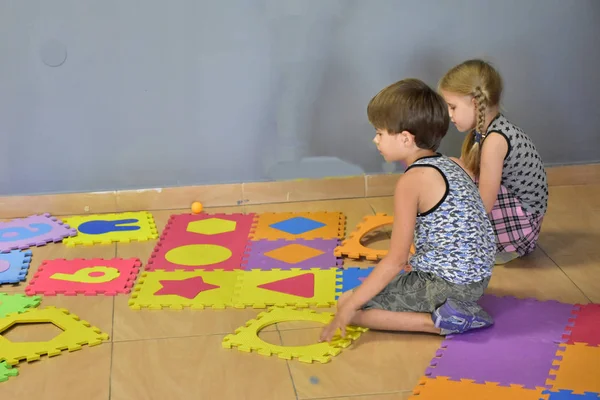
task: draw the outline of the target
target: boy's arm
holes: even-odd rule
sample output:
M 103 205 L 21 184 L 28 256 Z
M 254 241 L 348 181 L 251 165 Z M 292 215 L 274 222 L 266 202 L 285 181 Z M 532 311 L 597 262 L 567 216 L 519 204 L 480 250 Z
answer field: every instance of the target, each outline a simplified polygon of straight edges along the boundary
M 491 132 L 486 138 L 483 143 L 481 150 L 481 155 L 479 181 L 479 190 L 486 212 L 489 214 L 493 208 L 496 201 L 500 189 L 504 159 L 508 151 L 508 145 L 506 140 L 502 135 Z
M 407 264 L 411 245 L 414 239 L 414 230 L 418 207 L 418 185 L 422 171 L 419 167 L 402 175 L 396 186 L 394 196 L 394 217 L 390 247 L 388 253 L 377 265 L 371 273 L 347 300 L 348 306 L 355 310 L 359 308 L 381 291 Z

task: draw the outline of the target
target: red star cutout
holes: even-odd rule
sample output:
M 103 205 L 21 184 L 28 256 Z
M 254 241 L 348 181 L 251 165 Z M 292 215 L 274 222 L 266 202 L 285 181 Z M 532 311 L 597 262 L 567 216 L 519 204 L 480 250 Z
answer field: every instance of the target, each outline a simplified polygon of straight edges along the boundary
M 221 286 L 205 283 L 201 276 L 181 280 L 162 280 L 158 282 L 162 285 L 162 288 L 153 294 L 156 295 L 175 295 L 189 299 L 193 299 L 201 292 L 218 288 Z

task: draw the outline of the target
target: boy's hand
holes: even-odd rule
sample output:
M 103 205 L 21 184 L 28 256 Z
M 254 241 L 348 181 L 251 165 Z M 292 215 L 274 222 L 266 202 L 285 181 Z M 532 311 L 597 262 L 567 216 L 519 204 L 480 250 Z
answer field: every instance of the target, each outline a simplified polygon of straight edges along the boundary
M 356 313 L 356 310 L 346 305 L 339 308 L 332 322 L 323 329 L 320 338 L 320 342 L 331 341 L 336 332 L 338 328 L 341 330 L 341 336 L 345 338 L 346 332 L 346 327 L 350 324 L 352 319 Z

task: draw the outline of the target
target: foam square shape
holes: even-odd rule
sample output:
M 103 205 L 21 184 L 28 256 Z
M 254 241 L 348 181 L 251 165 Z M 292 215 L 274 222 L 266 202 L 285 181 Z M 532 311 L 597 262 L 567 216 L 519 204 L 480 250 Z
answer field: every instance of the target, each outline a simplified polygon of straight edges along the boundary
M 494 383 L 489 383 L 479 384 L 467 379 L 456 381 L 450 380 L 446 377 L 426 378 L 421 379 L 417 385 L 413 390 L 413 395 L 408 398 L 410 400 L 437 400 L 442 399 L 455 400 L 477 399 L 496 400 L 538 400 L 542 398 L 543 388 L 527 389 L 518 385 L 506 386 L 500 386 Z
M 567 332 L 564 337 L 567 344 L 583 343 L 592 346 L 600 346 L 600 304 L 580 304 L 574 312 L 573 326 L 567 328 Z
M 245 270 L 260 269 L 264 270 L 279 269 L 285 270 L 293 268 L 304 269 L 310 269 L 315 268 L 328 269 L 342 265 L 342 260 L 333 255 L 333 251 L 340 241 L 337 239 L 314 239 L 310 240 L 296 239 L 292 241 L 282 240 L 271 241 L 267 240 L 254 241 L 250 243 L 247 258 L 245 265 Z
M 549 395 L 548 400 L 589 400 L 600 399 L 600 393 L 593 393 L 589 392 L 582 394 L 576 394 L 571 390 L 549 391 L 549 390 L 542 393 L 545 395 Z
M 33 296 L 29 297 L 22 294 L 14 294 L 0 293 L 0 318 L 6 317 L 10 314 L 15 313 L 20 313 L 24 312 L 28 309 L 37 307 L 41 303 L 41 298 L 38 296 Z
M 288 240 L 301 239 L 330 239 L 343 238 L 345 231 L 345 216 L 340 212 L 266 212 L 258 215 L 256 227 L 254 231 L 251 235 L 251 240 L 273 240 L 284 239 Z
M 293 308 L 286 307 L 282 308 L 272 308 L 268 311 L 260 313 L 257 318 L 246 322 L 245 326 L 236 329 L 235 334 L 226 335 L 222 342 L 222 347 L 228 349 L 235 348 L 244 352 L 257 351 L 259 355 L 269 356 L 276 355 L 280 358 L 288 360 L 297 359 L 301 362 L 310 363 L 315 362 L 326 363 L 330 361 L 331 357 L 338 355 L 345 348 L 360 337 L 362 333 L 368 330 L 365 328 L 350 326 L 346 328 L 346 336 L 343 338 L 338 334 L 329 342 L 324 342 L 303 346 L 282 346 L 264 342 L 259 336 L 259 332 L 266 327 L 280 322 L 299 321 L 310 321 L 325 324 L 329 323 L 333 317 L 333 313 L 318 313 L 310 309 L 298 310 Z
M 158 232 L 152 214 L 148 212 L 143 211 L 139 212 L 130 212 L 76 216 L 65 218 L 64 222 L 70 226 L 77 230 L 77 236 L 65 239 L 64 244 L 69 247 L 80 245 L 109 244 L 114 242 L 127 243 L 134 241 L 138 242 L 152 240 L 158 238 Z
M 82 349 L 82 345 L 96 346 L 109 339 L 108 335 L 84 320 L 66 310 L 53 307 L 30 309 L 23 313 L 13 314 L 0 319 L 0 362 L 4 359 L 8 365 L 16 365 L 20 360 L 35 361 L 40 360 L 41 355 L 55 356 L 60 355 L 62 351 L 66 350 L 70 352 Z M 5 338 L 1 333 L 15 325 L 29 323 L 52 323 L 63 331 L 50 340 L 42 342 L 13 342 Z
M 0 284 L 13 284 L 25 281 L 31 262 L 32 252 L 28 250 L 24 251 L 14 250 L 7 253 L 0 253 Z
M 494 319 L 494 325 L 483 332 L 472 331 L 460 336 L 464 338 L 473 335 L 480 336 L 480 335 L 501 337 L 530 338 L 545 341 L 559 343 L 564 341 L 563 336 L 577 306 L 552 300 L 548 301 L 542 301 L 530 298 L 522 299 L 510 296 L 502 296 L 484 295 L 478 302 Z
M 342 279 L 336 267 L 329 269 L 321 269 L 301 270 L 297 269 L 285 270 L 270 270 L 266 271 L 260 270 L 245 271 L 240 277 L 240 281 L 234 297 L 234 308 L 244 308 L 250 305 L 254 308 L 266 308 L 267 306 L 328 307 L 335 305 L 335 289 L 338 282 Z
M 554 369 L 549 371 L 550 376 L 547 381 L 546 384 L 551 386 L 550 390 L 571 390 L 576 394 L 583 394 L 587 392 L 600 393 L 600 347 L 589 346 L 581 343 L 577 343 L 572 345 L 566 344 L 561 344 L 555 360 L 553 361 Z
M 150 271 L 159 270 L 238 270 L 243 269 L 243 257 L 248 241 L 248 237 L 254 224 L 255 214 L 210 214 L 205 213 L 201 214 L 181 214 L 171 216 L 156 247 L 147 263 L 146 270 Z
M 63 239 L 77 235 L 77 231 L 56 218 L 47 213 L 43 214 L 35 215 L 6 222 L 0 222 L 0 253 L 7 253 L 13 250 L 19 249 L 24 250 L 34 246 L 43 246 L 52 242 L 61 242 Z
M 96 259 L 74 259 L 70 260 L 62 259 L 47 260 L 43 262 L 25 290 L 27 295 L 40 294 L 52 296 L 59 294 L 72 295 L 82 294 L 91 296 L 101 294 L 108 296 L 112 296 L 122 293 L 129 293 L 134 283 L 141 266 L 140 260 L 136 258 L 124 259 L 120 258 L 106 259 L 94 258 Z
M 353 289 L 359 286 L 368 275 L 373 271 L 374 267 L 363 268 L 353 267 L 349 267 L 342 270 L 342 287 L 340 291 L 342 293 Z
M 176 309 L 182 309 L 186 307 L 193 309 L 202 309 L 209 307 L 216 309 L 221 309 L 232 305 L 234 293 L 239 276 L 243 271 L 205 271 L 201 270 L 191 271 L 166 271 L 159 270 L 150 272 L 143 272 L 129 300 L 129 307 L 137 311 L 144 308 L 153 309 L 161 309 L 165 308 Z
M 560 343 L 547 342 L 530 338 L 490 336 L 482 329 L 479 335 L 471 335 L 464 337 L 457 335 L 443 342 L 425 375 L 431 377 L 447 377 L 451 380 L 469 379 L 477 383 L 494 382 L 505 387 L 514 384 L 531 389 L 539 387 L 545 387 L 548 372 L 552 367 L 552 361 Z

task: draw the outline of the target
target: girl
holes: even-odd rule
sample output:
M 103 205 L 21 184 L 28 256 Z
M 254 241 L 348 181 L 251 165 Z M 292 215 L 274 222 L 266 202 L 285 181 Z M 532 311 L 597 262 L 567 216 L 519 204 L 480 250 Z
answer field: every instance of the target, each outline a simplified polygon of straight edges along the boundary
M 529 253 L 535 249 L 544 216 L 547 210 L 548 188 L 543 162 L 531 139 L 518 127 L 512 123 L 498 110 L 503 87 L 501 76 L 489 63 L 476 59 L 466 61 L 450 69 L 440 80 L 439 91 L 448 104 L 450 118 L 460 132 L 468 132 L 462 147 L 461 158 L 477 180 L 481 197 L 494 227 L 497 247 L 496 264 L 503 264 Z

